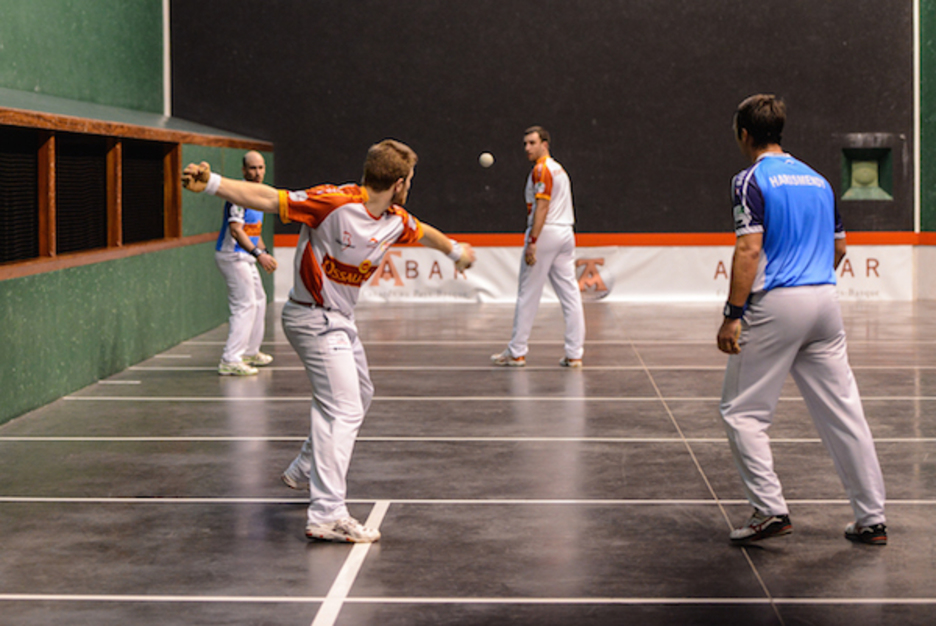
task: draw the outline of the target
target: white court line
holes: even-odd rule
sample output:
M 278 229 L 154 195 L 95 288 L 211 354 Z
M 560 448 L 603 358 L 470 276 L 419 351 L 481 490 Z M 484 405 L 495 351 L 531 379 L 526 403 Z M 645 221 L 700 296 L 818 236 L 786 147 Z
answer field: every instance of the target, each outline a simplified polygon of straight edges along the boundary
M 359 442 L 428 443 L 540 443 L 681 443 L 685 441 L 693 443 L 727 443 L 727 437 L 689 437 L 685 438 L 671 437 L 581 437 L 477 436 L 465 437 L 455 436 L 360 436 L 355 440 Z M 219 442 L 303 442 L 307 437 L 297 436 L 4 436 L 0 435 L 0 442 Z M 889 437 L 887 438 L 875 438 L 875 443 L 936 443 L 936 437 Z M 770 442 L 781 444 L 821 444 L 820 438 L 772 438 Z
M 362 342 L 365 346 L 372 345 L 397 346 L 430 345 L 470 346 L 483 345 L 502 346 L 504 341 L 451 340 L 427 341 L 389 340 L 370 340 L 362 338 Z M 586 340 L 584 345 L 710 345 L 715 350 L 715 339 L 693 340 Z M 848 339 L 848 345 L 929 345 L 936 344 L 936 340 L 891 340 L 887 339 L 873 340 L 854 340 Z M 224 346 L 226 341 L 184 341 L 180 345 Z M 544 345 L 559 346 L 563 345 L 563 341 L 545 340 L 533 340 L 528 342 L 529 345 Z M 262 346 L 292 346 L 288 341 L 264 341 Z
M 399 402 L 475 402 L 479 401 L 510 402 L 542 401 L 547 402 L 623 402 L 627 403 L 640 402 L 720 402 L 721 398 L 713 396 L 709 397 L 690 396 L 686 397 L 611 397 L 581 396 L 577 397 L 565 396 L 375 396 L 372 401 Z M 194 397 L 88 396 L 67 395 L 61 399 L 68 401 L 186 402 L 311 402 L 311 396 L 282 397 L 268 396 L 246 397 L 220 397 L 214 396 Z M 936 401 L 936 396 L 863 396 L 861 401 Z M 780 397 L 779 401 L 803 402 L 802 397 Z
M 562 371 L 556 366 L 545 365 L 539 366 L 529 365 L 511 370 L 491 365 L 472 366 L 397 365 L 393 366 L 370 366 L 369 371 L 488 371 L 492 372 L 511 371 Z M 700 371 L 724 371 L 725 365 L 678 365 L 662 366 L 586 365 L 582 369 L 588 371 L 683 371 L 689 372 Z M 134 371 L 215 371 L 217 366 L 150 366 L 136 365 L 126 369 Z M 852 366 L 852 370 L 883 371 L 905 371 L 936 370 L 936 365 L 878 366 L 873 365 L 861 366 Z M 304 366 L 263 366 L 263 371 L 305 371 Z
M 458 499 L 450 498 L 428 499 L 360 499 L 348 498 L 347 504 L 371 504 L 380 501 L 395 505 L 404 504 L 416 505 L 525 506 L 711 506 L 726 505 L 749 506 L 748 501 L 743 499 L 627 499 Z M 213 504 L 227 504 L 308 505 L 309 497 L 277 498 L 231 498 L 219 497 L 213 498 L 195 497 L 70 497 L 34 496 L 0 496 L 0 503 L 115 504 Z M 795 505 L 848 506 L 850 501 L 843 499 L 788 499 L 787 502 Z M 887 499 L 887 506 L 936 506 L 936 500 L 911 500 Z
M 319 609 L 313 621 L 311 626 L 332 626 L 335 622 L 360 570 L 366 556 L 372 544 L 368 543 L 361 543 L 354 546 L 332 585 L 323 604 Z M 365 523 L 370 528 L 378 529 L 389 507 L 389 501 L 377 501 Z
M 770 604 L 770 598 L 720 597 L 668 598 L 664 597 L 594 597 L 536 598 L 524 597 L 357 597 L 347 597 L 344 602 L 348 604 L 401 604 L 424 605 L 452 604 L 457 605 L 485 604 L 492 605 L 760 605 Z M 126 595 L 102 594 L 0 594 L 0 601 L 61 602 L 159 603 L 200 603 L 211 604 L 224 603 L 247 604 L 306 604 L 322 602 L 325 598 L 318 596 L 230 596 L 130 594 Z M 774 597 L 773 602 L 786 605 L 936 605 L 936 598 L 814 598 Z

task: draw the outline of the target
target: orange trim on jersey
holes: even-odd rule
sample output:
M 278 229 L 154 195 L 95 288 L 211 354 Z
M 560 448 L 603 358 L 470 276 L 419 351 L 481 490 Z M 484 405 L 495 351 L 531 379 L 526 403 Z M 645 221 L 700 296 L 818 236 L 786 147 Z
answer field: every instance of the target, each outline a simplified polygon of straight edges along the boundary
M 320 306 L 324 306 L 322 295 L 323 278 L 321 269 L 315 257 L 311 243 L 307 243 L 300 266 L 300 277 L 306 289 L 312 296 L 315 302 Z
M 262 235 L 262 223 L 253 223 L 249 224 L 244 224 L 243 227 L 244 233 L 249 237 L 256 237 Z
M 292 222 L 288 217 L 288 192 L 285 190 L 279 190 L 279 216 L 284 224 L 288 224 Z M 296 238 L 296 243 L 291 244 L 295 246 L 298 241 L 298 235 Z
M 732 233 L 576 233 L 576 244 L 580 247 L 647 246 L 667 247 L 672 246 L 734 246 L 736 236 Z M 911 232 L 878 232 L 857 231 L 846 233 L 846 240 L 849 245 L 936 245 L 936 232 L 915 233 Z M 455 234 L 447 233 L 450 238 L 478 247 L 523 247 L 525 236 L 521 233 L 463 233 Z M 274 236 L 275 247 L 295 247 L 298 243 L 299 235 L 287 234 L 278 234 Z
M 534 188 L 535 198 L 550 200 L 552 191 L 553 181 L 552 173 L 546 165 L 546 160 L 550 157 L 544 156 L 537 161 L 533 169 L 532 179 Z M 540 193 L 535 192 L 538 181 L 544 183 L 544 192 Z M 533 208 L 528 207 L 528 212 Z
M 343 185 L 339 186 L 327 184 L 323 184 L 303 191 L 298 191 L 293 193 L 306 195 L 303 199 L 294 198 L 286 191 L 285 198 L 286 207 L 283 207 L 284 197 L 281 191 L 280 204 L 281 218 L 285 212 L 285 223 L 292 221 L 303 223 L 312 228 L 317 228 L 331 212 L 347 204 L 364 204 L 370 199 L 366 189 L 354 184 Z

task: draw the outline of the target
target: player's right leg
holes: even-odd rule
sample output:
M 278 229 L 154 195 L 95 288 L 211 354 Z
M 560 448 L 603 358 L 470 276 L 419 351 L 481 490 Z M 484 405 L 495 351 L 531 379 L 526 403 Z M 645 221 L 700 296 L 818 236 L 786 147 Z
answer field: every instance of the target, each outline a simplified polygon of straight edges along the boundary
M 310 437 L 311 458 L 309 474 L 310 500 L 307 517 L 306 534 L 310 539 L 357 542 L 370 542 L 380 539 L 379 531 L 365 527 L 351 517 L 346 506 L 347 474 L 357 434 L 365 416 L 354 346 L 356 331 L 354 324 L 339 314 L 316 308 L 287 303 L 282 314 L 284 331 L 302 361 L 313 388 Z
M 742 324 L 741 353 L 730 357 L 726 369 L 720 407 L 734 461 L 740 475 L 747 498 L 755 509 L 755 515 L 731 534 L 732 541 L 754 540 L 789 532 L 788 508 L 782 493 L 782 486 L 775 471 L 768 433 L 781 390 L 799 346 L 802 331 L 797 325 L 786 323 L 788 315 L 781 295 L 773 291 L 753 297 Z M 777 521 L 777 517 L 780 524 L 774 528 L 785 531 L 765 535 L 764 530 Z
M 517 360 L 524 359 L 528 351 L 528 343 L 541 298 L 543 289 L 548 278 L 549 266 L 538 250 L 536 263 L 531 266 L 526 263 L 525 258 L 521 258 L 518 282 L 518 294 L 513 325 L 512 337 L 505 352 L 491 357 L 493 362 L 498 365 L 520 365 Z M 548 253 L 549 240 L 541 238 L 537 245 L 538 249 L 543 246 Z
M 236 252 L 217 252 L 214 257 L 227 286 L 230 314 L 228 335 L 218 370 L 221 375 L 256 375 L 258 370 L 242 362 L 242 358 L 248 346 L 256 314 L 254 291 L 254 283 L 251 275 L 249 262 Z

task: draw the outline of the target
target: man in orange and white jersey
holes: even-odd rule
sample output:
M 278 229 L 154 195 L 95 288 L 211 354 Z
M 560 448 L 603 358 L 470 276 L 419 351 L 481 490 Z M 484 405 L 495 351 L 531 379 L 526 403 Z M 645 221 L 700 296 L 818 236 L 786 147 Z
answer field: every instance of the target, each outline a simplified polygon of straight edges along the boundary
M 549 148 L 550 135 L 543 127 L 534 126 L 525 130 L 524 147 L 528 159 L 534 166 L 527 180 L 525 192 L 528 216 L 524 253 L 520 268 L 518 294 L 511 340 L 506 350 L 490 357 L 495 365 L 521 367 L 525 365 L 529 339 L 545 282 L 549 280 L 560 302 L 565 322 L 564 356 L 560 361 L 560 366 L 577 368 L 582 366 L 585 336 L 585 323 L 580 291 L 575 273 L 574 210 L 569 176 L 559 163 L 551 158 Z
M 350 516 L 346 504 L 346 478 L 355 440 L 374 393 L 366 359 L 354 320 L 354 308 L 362 286 L 379 266 L 387 249 L 395 243 L 418 242 L 447 254 L 461 271 L 471 266 L 475 254 L 469 245 L 455 242 L 433 227 L 416 219 L 403 208 L 412 182 L 417 156 L 407 145 L 388 139 L 370 147 L 366 156 L 362 184 L 324 185 L 293 192 L 221 177 L 205 163 L 187 165 L 182 174 L 183 185 L 190 190 L 214 194 L 239 205 L 267 212 L 278 212 L 284 222 L 300 222 L 301 230 L 295 257 L 295 282 L 281 316 L 287 337 L 304 364 L 313 389 L 310 436 L 281 478 L 290 488 L 303 489 L 308 480 L 310 493 L 306 532 L 309 539 L 349 542 L 374 542 L 380 538 L 379 530 L 366 527 Z

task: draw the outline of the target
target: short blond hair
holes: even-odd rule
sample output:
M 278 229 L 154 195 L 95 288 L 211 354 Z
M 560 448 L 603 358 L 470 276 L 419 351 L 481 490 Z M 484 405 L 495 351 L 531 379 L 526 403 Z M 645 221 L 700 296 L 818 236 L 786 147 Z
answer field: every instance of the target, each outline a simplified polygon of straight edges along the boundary
M 415 152 L 407 145 L 392 139 L 386 139 L 369 147 L 365 160 L 362 184 L 378 192 L 387 190 L 395 184 L 398 180 L 406 178 L 416 165 L 418 158 Z

